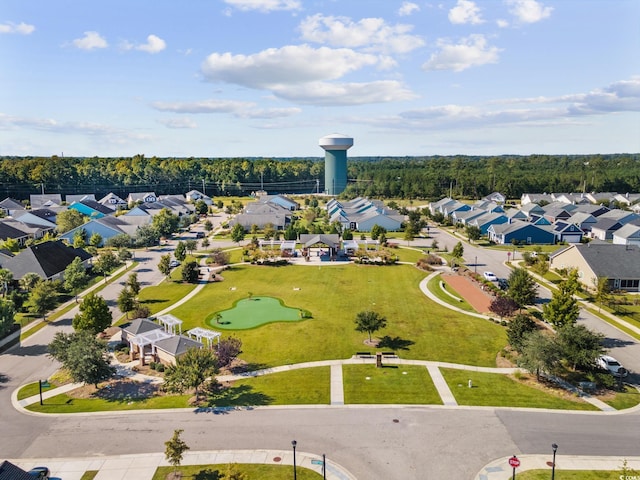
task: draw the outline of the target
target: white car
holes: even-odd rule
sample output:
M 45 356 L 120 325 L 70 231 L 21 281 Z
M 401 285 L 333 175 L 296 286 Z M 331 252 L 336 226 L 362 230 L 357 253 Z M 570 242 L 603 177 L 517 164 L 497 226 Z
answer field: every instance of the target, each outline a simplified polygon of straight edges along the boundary
M 608 355 L 598 357 L 597 362 L 599 367 L 608 371 L 613 375 L 617 377 L 625 377 L 628 375 L 628 371 L 614 358 Z
M 498 280 L 497 276 L 492 272 L 488 271 L 487 271 L 483 274 L 485 279 L 492 282 L 497 282 Z
M 170 267 L 173 268 L 177 267 L 181 264 L 180 262 L 176 260 L 172 260 L 170 263 Z

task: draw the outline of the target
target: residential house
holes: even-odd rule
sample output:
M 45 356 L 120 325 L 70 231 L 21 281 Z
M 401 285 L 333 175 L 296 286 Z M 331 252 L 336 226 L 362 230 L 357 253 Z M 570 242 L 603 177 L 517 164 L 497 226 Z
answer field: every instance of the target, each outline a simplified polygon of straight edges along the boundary
M 26 471 L 17 466 L 10 462 L 5 460 L 0 465 L 0 480 L 34 480 L 34 477 Z
M 68 205 L 70 205 L 75 202 L 80 202 L 84 200 L 90 200 L 95 202 L 97 200 L 96 199 L 94 194 L 70 194 L 72 195 L 67 195 L 65 196 L 65 200 Z
M 8 197 L 0 201 L 0 209 L 4 214 L 6 216 L 13 216 L 15 212 L 27 210 L 24 205 L 18 201 Z
M 436 213 L 444 213 L 443 208 L 448 205 L 452 205 L 456 203 L 456 201 L 449 197 L 446 197 L 436 202 L 431 202 L 428 207 L 432 215 Z
M 184 195 L 187 201 L 194 203 L 200 200 L 204 201 L 208 206 L 211 206 L 213 202 L 212 198 L 201 192 L 197 190 L 191 190 Z
M 536 203 L 527 203 L 520 208 L 520 211 L 526 215 L 529 222 L 534 221 L 541 217 L 543 217 L 546 211 Z
M 93 219 L 78 227 L 62 234 L 59 238 L 72 244 L 78 231 L 83 232 L 84 238 L 88 242 L 92 235 L 97 234 L 101 235 L 102 241 L 99 246 L 103 246 L 106 241 L 115 236 L 125 234 L 133 238 L 136 234 L 138 228 L 151 222 L 151 216 L 140 217 L 138 216 L 127 216 L 123 215 L 119 217 L 107 216 Z
M 621 224 L 634 223 L 640 220 L 640 215 L 637 213 L 623 210 L 619 209 L 613 209 L 603 214 L 598 217 L 598 219 L 610 218 L 619 221 Z
M 368 232 L 376 225 L 386 229 L 388 231 L 396 231 L 400 230 L 405 219 L 404 216 L 386 206 L 380 201 L 358 197 L 345 203 L 334 199 L 327 203 L 327 210 L 332 221 L 339 221 L 344 229 L 348 229 L 354 231 Z
M 285 208 L 291 211 L 299 210 L 301 206 L 297 202 L 283 195 L 264 195 L 259 198 L 258 202 L 263 203 L 271 203 L 276 204 Z
M 32 210 L 37 209 L 43 208 L 58 207 L 63 204 L 62 198 L 60 194 L 31 194 L 30 197 L 30 205 Z
M 494 192 L 482 198 L 483 201 L 486 201 L 495 203 L 499 205 L 505 204 L 506 200 L 506 196 L 503 194 L 499 192 Z
M 508 217 L 511 222 L 515 220 L 522 221 L 528 221 L 528 217 L 527 213 L 526 213 L 520 209 L 516 208 L 511 208 L 506 210 L 505 215 Z
M 469 225 L 478 227 L 482 235 L 486 235 L 490 226 L 493 225 L 498 225 L 508 223 L 509 219 L 505 214 L 496 212 L 491 213 L 485 213 L 484 215 L 475 218 L 469 221 Z
M 589 204 L 581 204 L 576 206 L 572 213 L 576 213 L 579 212 L 584 213 L 588 213 L 594 216 L 594 217 L 598 217 L 610 211 L 608 207 L 603 205 Z
M 547 228 L 530 223 L 524 222 L 516 222 L 512 223 L 496 224 L 490 226 L 487 232 L 489 239 L 497 244 L 553 244 L 555 240 L 555 235 Z
M 0 241 L 4 242 L 9 239 L 14 239 L 22 248 L 30 237 L 29 233 L 17 227 L 17 222 L 8 222 L 3 219 L 0 222 Z
M 30 246 L 25 249 L 13 257 L 0 259 L 1 267 L 12 271 L 14 279 L 18 280 L 26 274 L 31 272 L 35 273 L 45 280 L 58 279 L 62 279 L 64 271 L 69 264 L 78 256 L 86 267 L 89 265 L 89 261 L 92 257 L 89 253 L 84 250 L 67 246 L 61 241 L 50 241 Z
M 39 231 L 40 235 L 34 238 L 40 238 L 47 232 L 51 232 L 55 230 L 57 226 L 56 223 L 56 213 L 48 209 L 42 209 L 40 210 L 32 210 L 21 212 L 17 212 L 14 216 L 14 220 L 15 220 L 29 227 L 36 227 Z
M 277 230 L 284 230 L 291 222 L 291 211 L 277 204 L 268 204 L 257 202 L 253 202 L 246 205 L 242 212 L 230 220 L 229 224 L 232 226 L 238 224 L 242 225 L 244 229 L 248 231 L 255 225 L 258 229 L 263 229 L 269 224 Z
M 551 194 L 541 193 L 543 194 L 529 193 L 522 193 L 520 202 L 523 207 L 528 204 L 534 203 L 540 205 L 541 203 L 546 204 L 550 203 L 554 201 L 554 199 Z
M 113 210 L 123 209 L 128 207 L 128 203 L 117 195 L 113 193 L 109 193 L 99 200 L 98 201 L 99 203 L 112 209 Z
M 614 232 L 620 229 L 624 225 L 614 218 L 602 218 L 602 215 L 596 223 L 591 226 L 591 230 L 590 237 L 594 239 L 598 239 L 603 241 L 608 240 L 612 240 Z
M 127 198 L 127 202 L 130 208 L 131 207 L 137 204 L 152 203 L 156 202 L 158 198 L 154 192 L 140 192 L 138 193 L 130 193 Z
M 71 210 L 75 210 L 84 215 L 90 218 L 100 218 L 106 215 L 111 215 L 115 212 L 108 207 L 103 205 L 99 203 L 94 200 L 88 199 L 84 199 L 82 200 L 73 202 L 68 208 Z
M 454 212 L 452 215 L 452 219 L 454 223 L 460 223 L 466 225 L 471 221 L 475 219 L 488 213 L 485 209 L 477 208 L 474 206 L 471 210 Z
M 627 193 L 625 194 L 616 194 L 613 198 L 614 202 L 616 202 L 621 205 L 629 206 L 640 202 L 640 193 Z
M 578 273 L 578 279 L 586 288 L 594 289 L 601 278 L 608 278 L 610 289 L 634 292 L 640 292 L 640 247 L 636 245 L 616 245 L 605 242 L 593 241 L 587 244 L 575 244 L 550 256 L 550 267 L 554 269 L 576 269 Z
M 576 243 L 580 243 L 583 237 L 583 233 L 581 229 L 576 225 L 572 223 L 568 222 L 560 221 L 556 221 L 552 226 L 552 230 L 556 238 L 556 242 Z
M 477 201 L 472 205 L 472 209 L 480 209 L 484 210 L 489 213 L 497 212 L 500 213 L 504 213 L 505 211 L 501 204 L 496 202 L 483 199 Z
M 618 245 L 635 245 L 640 246 L 640 226 L 630 223 L 623 226 L 612 234 L 612 243 Z
M 590 193 L 585 193 L 584 195 L 591 203 L 596 204 L 610 205 L 614 200 L 617 195 L 617 192 L 592 192 Z
M 577 226 L 586 234 L 590 233 L 592 226 L 597 223 L 597 218 L 591 214 L 584 212 L 576 211 L 571 217 L 566 220 L 567 223 L 571 223 Z

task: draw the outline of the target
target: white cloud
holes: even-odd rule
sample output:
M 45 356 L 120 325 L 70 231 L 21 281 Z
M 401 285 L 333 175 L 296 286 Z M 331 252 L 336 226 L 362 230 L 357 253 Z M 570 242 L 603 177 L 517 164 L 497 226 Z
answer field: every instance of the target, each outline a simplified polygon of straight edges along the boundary
M 300 0 L 224 0 L 225 3 L 241 11 L 249 11 L 256 10 L 264 12 L 268 12 L 282 10 L 299 10 L 302 8 Z
M 197 128 L 197 124 L 189 118 L 183 117 L 179 118 L 160 119 L 158 122 L 164 125 L 168 128 L 173 129 L 193 129 Z
M 448 16 L 451 23 L 456 24 L 479 24 L 484 22 L 480 13 L 480 9 L 473 1 L 467 0 L 458 0 L 456 6 L 451 9 Z
M 162 39 L 155 35 L 151 34 L 147 38 L 147 43 L 138 45 L 135 48 L 138 50 L 153 54 L 160 52 L 166 48 L 166 42 Z
M 0 25 L 0 34 L 17 34 L 28 35 L 35 31 L 35 26 L 22 22 L 18 24 L 15 24 L 11 22 L 6 22 Z
M 424 40 L 419 36 L 409 34 L 413 29 L 412 25 L 403 24 L 387 25 L 383 18 L 365 18 L 355 22 L 345 17 L 325 16 L 320 13 L 303 19 L 299 27 L 304 40 L 322 44 L 326 44 L 336 47 L 358 48 L 367 51 L 380 51 L 390 53 L 405 53 L 425 45 Z
M 358 105 L 410 100 L 415 99 L 417 95 L 397 81 L 383 81 L 360 83 L 341 83 L 313 82 L 306 84 L 274 88 L 273 91 L 275 95 L 281 98 L 299 103 L 328 106 Z
M 499 28 L 505 28 L 509 26 L 509 22 L 506 20 L 502 19 L 498 19 L 497 21 L 496 19 L 496 23 Z
M 326 47 L 314 48 L 307 45 L 298 46 L 285 46 L 281 48 L 271 48 L 252 55 L 234 55 L 230 53 L 213 53 L 202 63 L 202 72 L 207 80 L 236 84 L 251 88 L 268 89 L 281 85 L 289 85 L 324 80 L 334 80 L 366 66 L 377 66 L 382 60 L 375 55 L 359 53 L 349 49 L 331 49 Z
M 517 19 L 520 23 L 535 23 L 549 17 L 554 8 L 550 7 L 545 7 L 542 3 L 535 0 L 506 0 L 506 4 L 511 7 L 509 10 Z
M 273 118 L 286 117 L 299 114 L 302 110 L 296 107 L 282 108 L 271 108 L 265 109 L 257 108 L 257 104 L 253 102 L 244 102 L 240 101 L 211 99 L 197 102 L 175 102 L 171 103 L 161 102 L 156 102 L 151 105 L 157 110 L 178 113 L 182 114 L 186 113 L 195 114 L 230 114 L 238 118 Z
M 398 11 L 398 15 L 401 16 L 408 16 L 418 11 L 420 11 L 420 7 L 416 4 L 412 2 L 404 1 Z
M 107 48 L 108 44 L 106 40 L 97 32 L 93 31 L 84 32 L 84 37 L 73 40 L 72 44 L 76 47 L 83 50 L 91 50 L 101 48 Z
M 489 45 L 484 35 L 476 34 L 462 39 L 458 44 L 452 44 L 448 40 L 442 39 L 438 40 L 438 45 L 439 51 L 431 55 L 430 59 L 422 66 L 424 70 L 451 70 L 459 72 L 469 68 L 498 62 L 500 49 Z

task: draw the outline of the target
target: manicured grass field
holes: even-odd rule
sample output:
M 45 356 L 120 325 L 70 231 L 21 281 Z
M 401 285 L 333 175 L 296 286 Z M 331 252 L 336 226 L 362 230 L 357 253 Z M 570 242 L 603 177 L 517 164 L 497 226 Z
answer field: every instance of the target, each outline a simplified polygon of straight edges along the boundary
M 621 410 L 634 407 L 640 403 L 640 393 L 637 389 L 627 386 L 626 385 L 624 392 L 617 392 L 614 398 L 610 400 L 604 400 L 607 404 L 618 410 Z
M 562 398 L 551 391 L 547 392 L 520 382 L 507 375 L 478 372 L 441 368 L 442 373 L 459 405 L 507 407 L 546 408 L 569 410 L 598 410 L 596 407 L 577 398 L 573 400 Z M 469 378 L 472 382 L 472 388 L 467 387 Z
M 378 368 L 374 365 L 343 365 L 344 399 L 346 404 L 442 404 L 442 401 L 435 388 L 426 367 L 409 365 L 389 366 Z
M 259 479 L 262 480 L 290 480 L 293 475 L 293 466 L 289 465 L 240 464 L 237 464 L 238 471 L 244 474 L 247 480 Z M 180 466 L 178 470 L 182 473 L 182 479 L 205 480 L 215 480 L 226 478 L 227 465 L 197 465 L 195 466 Z M 297 479 L 302 480 L 315 480 L 322 479 L 322 475 L 308 469 L 297 466 L 296 471 Z M 159 467 L 156 471 L 152 480 L 165 480 L 170 473 L 174 471 L 174 467 Z
M 37 403 L 31 405 L 25 408 L 31 411 L 45 413 L 70 413 L 125 410 L 152 409 L 177 408 L 187 408 L 190 395 L 178 395 L 155 397 L 149 399 L 124 401 L 118 400 L 109 400 L 97 398 L 73 398 L 66 394 L 60 394 L 44 401 L 42 406 Z
M 463 299 L 455 292 L 454 293 L 450 287 L 448 291 L 452 294 L 450 295 L 444 292 L 441 286 L 441 281 L 442 281 L 440 276 L 434 276 L 428 283 L 428 287 L 431 292 L 439 299 L 446 303 L 466 311 L 475 312 L 475 311 L 471 305 Z M 451 295 L 457 298 L 460 298 L 461 301 L 456 301 Z
M 556 478 L 564 480 L 618 480 L 622 478 L 620 471 L 591 471 L 569 470 L 563 470 L 555 469 Z M 545 470 L 528 470 L 517 474 L 517 480 L 548 480 L 550 477 L 550 469 Z
M 208 327 L 206 320 L 212 313 L 230 308 L 237 300 L 248 297 L 248 293 L 279 298 L 287 305 L 308 310 L 314 315 L 312 319 L 294 323 L 276 322 L 255 329 L 233 331 L 243 342 L 242 359 L 255 365 L 272 366 L 309 361 L 351 357 L 355 352 L 362 350 L 366 334 L 355 331 L 354 318 L 359 311 L 374 310 L 387 318 L 387 327 L 374 335 L 384 340 L 380 348 L 396 351 L 403 358 L 434 360 L 495 367 L 496 354 L 507 344 L 504 328 L 482 319 L 472 318 L 450 310 L 431 301 L 417 288 L 425 273 L 412 266 L 405 265 L 385 266 L 350 265 L 342 266 L 295 266 L 277 267 L 242 265 L 224 271 L 225 281 L 209 284 L 189 302 L 173 310 L 172 314 L 184 321 L 182 327 L 183 331 L 196 327 Z M 183 285 L 163 284 L 161 290 L 145 289 L 143 298 L 149 300 L 177 298 L 181 295 L 172 291 Z
M 141 290 L 139 296 L 139 300 L 141 304 L 149 308 L 152 314 L 161 311 L 184 297 L 197 286 L 193 284 L 168 282 L 166 281 L 159 285 L 147 287 Z
M 321 404 L 328 405 L 330 401 L 330 367 L 318 367 L 294 370 L 245 379 L 234 382 L 233 386 L 225 391 L 218 397 L 214 399 L 215 406 L 242 406 L 302 404 Z
M 216 313 L 210 315 L 206 321 L 209 327 L 216 329 L 227 330 L 241 330 L 254 328 L 259 326 L 278 321 L 289 322 L 302 321 L 301 309 L 284 306 L 280 300 L 271 297 L 253 296 L 252 297 L 238 300 L 231 309 L 218 312 L 221 317 L 218 321 L 215 318 Z

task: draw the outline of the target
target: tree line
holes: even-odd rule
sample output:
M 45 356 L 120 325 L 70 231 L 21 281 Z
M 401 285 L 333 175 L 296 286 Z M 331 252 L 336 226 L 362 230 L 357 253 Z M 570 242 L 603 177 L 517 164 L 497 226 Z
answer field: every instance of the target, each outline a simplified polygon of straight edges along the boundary
M 134 191 L 155 191 L 160 194 L 183 193 L 192 189 L 204 190 L 209 196 L 246 195 L 261 189 L 274 193 L 311 193 L 324 191 L 324 162 L 321 158 L 164 158 L 135 155 L 131 157 L 108 158 L 102 157 L 0 157 L 1 189 L 5 195 L 21 200 L 39 192 L 71 194 L 93 193 L 99 196 L 112 192 L 122 196 Z M 343 197 L 365 196 L 373 198 L 404 198 L 434 200 L 450 194 L 458 198 L 478 199 L 496 190 L 515 200 L 524 193 L 613 191 L 623 193 L 640 191 L 640 154 L 596 154 L 591 155 L 418 156 L 414 157 L 353 157 L 348 160 L 348 185 Z

